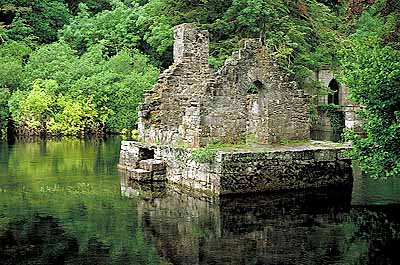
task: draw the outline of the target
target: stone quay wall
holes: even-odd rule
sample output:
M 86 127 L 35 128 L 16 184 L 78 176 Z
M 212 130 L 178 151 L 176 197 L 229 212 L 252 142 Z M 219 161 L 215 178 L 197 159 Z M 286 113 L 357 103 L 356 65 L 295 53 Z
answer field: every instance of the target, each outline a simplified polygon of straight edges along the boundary
M 141 144 L 136 142 L 123 141 L 121 145 L 121 151 L 120 155 L 119 168 L 124 170 L 131 171 L 138 167 L 141 160 L 152 158 L 161 160 L 166 164 L 167 169 L 165 179 L 167 181 L 173 182 L 186 187 L 192 190 L 206 191 L 218 194 L 220 189 L 219 176 L 220 169 L 219 167 L 219 163 L 199 163 L 191 160 L 192 152 L 187 149 L 168 146 Z M 152 153 L 152 157 L 147 155 Z
M 341 148 L 336 149 L 320 149 L 300 148 L 296 150 L 263 152 L 257 153 L 252 152 L 246 153 L 222 153 L 220 179 L 220 194 L 258 192 L 276 190 L 316 188 L 334 186 L 347 185 L 352 183 L 352 176 L 351 161 L 343 156 Z
M 192 149 L 179 148 L 170 146 L 150 145 L 127 141 L 122 142 L 119 165 L 120 169 L 130 172 L 136 168 L 143 159 L 153 159 L 162 160 L 166 165 L 166 174 L 164 180 L 179 184 L 192 190 L 215 194 L 227 194 L 256 192 L 339 186 L 351 184 L 353 180 L 352 175 L 351 161 L 342 154 L 350 148 L 332 144 L 296 146 L 296 147 L 275 148 L 271 150 L 257 151 L 219 151 L 213 160 L 207 163 L 200 163 L 192 160 Z

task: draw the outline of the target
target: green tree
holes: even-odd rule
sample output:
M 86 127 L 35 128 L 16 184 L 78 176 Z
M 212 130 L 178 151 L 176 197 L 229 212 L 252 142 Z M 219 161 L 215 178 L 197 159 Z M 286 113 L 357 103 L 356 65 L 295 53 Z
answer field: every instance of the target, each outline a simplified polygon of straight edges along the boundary
M 8 121 L 9 115 L 8 102 L 10 94 L 8 89 L 6 88 L 0 88 L 0 140 L 4 134 L 4 131 L 6 127 Z
M 14 18 L 6 33 L 8 37 L 13 40 L 25 40 L 27 39 L 41 43 L 50 43 L 57 40 L 57 31 L 63 27 L 68 21 L 70 17 L 69 11 L 63 0 L 36 0 L 32 1 L 16 0 L 4 1 L 0 4 L 9 6 L 9 10 L 14 13 Z
M 46 126 L 54 112 L 55 94 L 58 84 L 53 80 L 38 80 L 33 83 L 32 90 L 27 93 L 19 91 L 15 92 L 10 100 L 10 109 L 13 120 L 17 123 L 20 128 L 26 128 L 25 132 L 32 134 L 38 134 L 46 131 Z
M 134 7 L 129 7 L 121 2 L 119 1 L 114 1 L 112 10 L 105 10 L 93 16 L 89 11 L 87 6 L 82 3 L 79 7 L 79 13 L 62 31 L 62 38 L 74 48 L 81 53 L 86 52 L 91 46 L 99 44 L 105 47 L 110 55 L 113 55 L 124 48 L 132 48 L 136 47 L 140 39 L 136 31 L 135 23 L 137 19 L 137 14 L 135 11 L 136 4 Z
M 365 137 L 349 132 L 347 136 L 353 141 L 354 147 L 353 158 L 360 160 L 361 168 L 369 175 L 375 177 L 400 177 L 400 64 L 399 60 L 400 52 L 384 41 L 390 22 L 366 12 L 358 19 L 357 30 L 345 44 L 345 48 L 342 51 L 342 58 L 341 63 L 343 71 L 343 81 L 349 86 L 351 99 L 364 107 L 361 115 L 363 122 L 362 126 L 367 136 Z
M 13 41 L 9 41 L 0 46 L 0 87 L 7 88 L 12 90 L 20 86 L 23 79 L 23 67 L 24 61 L 28 58 L 31 51 L 29 47 L 22 43 Z
M 78 7 L 80 3 L 84 3 L 88 8 L 89 11 L 94 14 L 98 13 L 104 10 L 107 10 L 111 8 L 110 1 L 111 0 L 68 0 L 64 1 L 66 2 L 69 8 L 74 15 L 77 12 L 79 8 Z
M 36 80 L 45 80 L 50 77 L 57 82 L 58 86 L 54 88 L 56 107 L 51 119 L 47 123 L 48 132 L 52 134 L 64 134 L 73 135 L 86 133 L 119 132 L 125 129 L 132 129 L 136 126 L 138 106 L 142 100 L 144 92 L 152 87 L 158 76 L 158 69 L 149 64 L 147 57 L 135 50 L 129 50 L 125 49 L 110 57 L 106 55 L 106 48 L 100 45 L 91 46 L 88 51 L 80 56 L 64 42 L 59 42 L 43 46 L 31 54 L 30 60 L 24 69 L 23 90 L 30 91 L 31 85 Z M 18 113 L 19 107 L 11 113 Z
M 73 99 L 69 97 L 59 96 L 56 103 L 56 108 L 59 110 L 52 116 L 47 124 L 47 131 L 51 134 L 58 135 L 62 134 L 63 135 L 82 136 L 86 133 L 89 132 L 93 134 L 97 133 L 98 131 L 102 129 L 98 123 L 98 113 L 95 106 L 90 98 L 84 99 Z

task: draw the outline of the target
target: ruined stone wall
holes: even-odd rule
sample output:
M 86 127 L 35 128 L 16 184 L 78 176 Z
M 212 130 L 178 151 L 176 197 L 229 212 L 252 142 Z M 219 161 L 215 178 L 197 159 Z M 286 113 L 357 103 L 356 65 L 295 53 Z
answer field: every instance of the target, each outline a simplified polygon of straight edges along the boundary
M 213 77 L 212 72 L 208 64 L 208 32 L 199 30 L 192 24 L 183 24 L 176 27 L 175 31 L 174 58 L 174 63 L 166 70 L 161 74 L 158 81 L 151 91 L 146 95 L 144 104 L 141 106 L 139 114 L 139 136 L 144 142 L 151 143 L 176 144 L 186 144 L 192 146 L 197 146 L 200 127 L 200 104 L 201 98 L 204 94 L 208 83 L 213 81 Z
M 331 70 L 321 70 L 316 72 L 313 78 L 315 80 L 317 80 L 321 82 L 324 87 L 328 88 L 331 81 L 337 78 Z M 339 84 L 339 104 L 343 106 L 355 105 L 354 104 L 348 99 L 349 95 L 348 87 L 343 84 Z M 323 95 L 325 96 L 320 96 L 318 99 L 318 104 L 328 104 L 328 95 Z
M 361 107 L 357 105 L 349 99 L 349 88 L 343 84 L 339 84 L 339 105 L 340 105 L 345 117 L 345 123 L 344 125 L 346 128 L 353 129 L 358 132 L 362 132 L 361 125 L 361 121 L 359 117 L 357 117 L 357 112 L 361 110 Z M 321 70 L 316 72 L 315 72 L 312 78 L 315 80 L 320 81 L 323 86 L 327 88 L 329 87 L 330 82 L 337 78 L 331 70 Z M 322 131 L 331 131 L 333 130 L 331 126 L 329 118 L 326 111 L 319 111 L 319 120 L 314 126 L 313 130 Z M 318 105 L 328 104 L 328 95 L 318 96 Z
M 157 83 L 147 95 L 139 113 L 139 135 L 142 141 L 149 143 L 168 144 L 182 144 L 192 147 L 204 146 L 215 140 L 226 142 L 244 142 L 249 139 L 262 143 L 271 142 L 276 142 L 282 139 L 309 139 L 309 123 L 308 98 L 297 86 L 295 82 L 288 81 L 258 42 L 254 40 L 246 41 L 244 48 L 237 52 L 233 53 L 232 57 L 226 61 L 224 66 L 215 76 L 208 63 L 208 32 L 197 29 L 194 24 L 182 24 L 175 28 L 174 64 L 161 74 Z
M 259 42 L 255 40 L 247 40 L 243 49 L 236 52 L 226 61 L 222 69 L 216 73 L 216 81 L 210 92 L 212 96 L 208 101 L 204 102 L 204 108 L 203 113 L 205 117 L 202 126 L 202 143 L 216 139 L 221 139 L 225 142 L 243 142 L 249 139 L 262 143 L 271 142 L 276 142 L 282 139 L 309 139 L 309 123 L 308 96 L 298 88 L 295 82 L 288 81 L 278 67 L 268 55 Z

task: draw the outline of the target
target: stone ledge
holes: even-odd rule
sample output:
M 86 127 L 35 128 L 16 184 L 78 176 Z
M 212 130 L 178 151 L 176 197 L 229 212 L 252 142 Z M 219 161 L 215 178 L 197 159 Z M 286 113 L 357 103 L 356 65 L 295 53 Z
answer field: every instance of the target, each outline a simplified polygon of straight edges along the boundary
M 310 188 L 327 187 L 346 185 L 352 182 L 351 160 L 344 156 L 343 152 L 350 150 L 352 146 L 326 142 L 313 142 L 306 144 L 286 146 L 272 146 L 268 149 L 261 147 L 254 147 L 250 150 L 224 150 L 218 151 L 216 157 L 208 163 L 199 163 L 190 159 L 194 149 L 161 145 L 155 145 L 124 141 L 121 148 L 121 158 L 118 167 L 129 172 L 133 170 L 133 165 L 141 165 L 147 169 L 159 169 L 160 174 L 153 174 L 151 181 L 160 181 L 165 180 L 206 192 L 217 194 L 243 193 Z M 154 153 L 154 157 L 150 159 L 141 161 L 138 153 L 138 149 L 147 149 Z M 162 171 L 162 166 L 157 167 L 163 163 L 167 171 Z M 165 172 L 167 176 L 161 176 Z M 157 161 L 157 163 L 150 162 Z
M 149 159 L 145 160 L 141 160 L 139 163 L 139 167 L 142 169 L 147 170 L 152 172 L 155 171 L 164 171 L 166 170 L 166 166 L 164 162 L 161 160 L 152 159 Z

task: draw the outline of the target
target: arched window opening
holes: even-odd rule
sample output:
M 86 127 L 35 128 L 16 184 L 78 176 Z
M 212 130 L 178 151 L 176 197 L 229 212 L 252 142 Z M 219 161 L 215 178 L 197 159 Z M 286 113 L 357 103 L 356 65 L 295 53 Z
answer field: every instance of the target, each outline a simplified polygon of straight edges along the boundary
M 247 93 L 250 94 L 257 94 L 262 90 L 264 86 L 261 81 L 257 80 L 255 81 L 249 85 L 248 90 L 247 88 Z
M 334 93 L 328 95 L 328 104 L 332 104 L 339 105 L 339 92 L 340 86 L 338 82 L 334 79 L 333 78 L 329 84 L 329 86 L 330 90 Z

